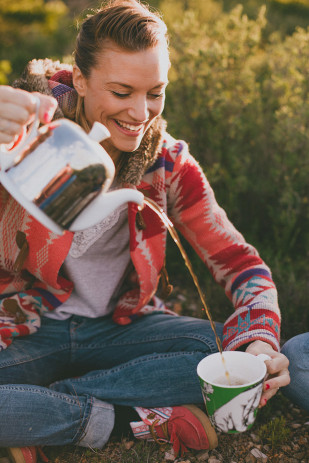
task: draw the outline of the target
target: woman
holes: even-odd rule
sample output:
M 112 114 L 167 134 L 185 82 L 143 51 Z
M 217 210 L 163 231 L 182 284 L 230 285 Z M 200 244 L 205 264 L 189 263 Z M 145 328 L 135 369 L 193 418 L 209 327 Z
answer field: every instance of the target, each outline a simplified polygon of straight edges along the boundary
M 135 436 L 172 442 L 175 451 L 214 448 L 218 440 L 205 414 L 197 406 L 184 404 L 201 404 L 202 398 L 195 367 L 203 357 L 218 350 L 208 321 L 172 315 L 155 295 L 160 274 L 165 275 L 164 266 L 166 231 L 154 213 L 147 206 L 139 213 L 134 205 L 119 209 L 98 226 L 76 234 L 66 232 L 61 238 L 51 234 L 26 213 L 2 190 L 2 239 L 6 244 L 1 255 L 3 310 L 0 401 L 6 420 L 0 424 L 0 447 L 23 447 L 9 451 L 23 456 L 30 446 L 74 444 L 102 448 L 112 433 L 120 433 L 120 424 L 130 424 Z M 103 144 L 117 166 L 115 188 L 124 185 L 137 188 L 161 206 L 211 270 L 216 281 L 223 285 L 236 310 L 223 325 L 216 324 L 225 350 L 241 349 L 256 355 L 262 352 L 271 355 L 266 367 L 271 375 L 265 384 L 260 406 L 264 406 L 277 390 L 289 382 L 288 361 L 279 351 L 279 331 L 280 317 L 275 286 L 268 268 L 256 252 L 235 229 L 219 206 L 203 173 L 184 142 L 173 139 L 166 131 L 166 124 L 162 117 L 170 64 L 165 25 L 159 17 L 134 0 L 110 2 L 85 20 L 78 35 L 73 68 L 48 60 L 31 62 L 20 80 L 14 83 L 15 88 L 3 87 L 0 91 L 0 143 L 15 143 L 33 117 L 35 106 L 32 92 L 39 92 L 41 122 L 64 116 L 73 119 L 88 132 L 94 121 L 101 121 L 112 135 Z M 26 235 L 29 251 L 18 274 L 11 270 L 19 251 L 14 240 L 18 230 Z M 15 301 L 26 320 L 18 325 L 3 312 L 8 300 Z M 6 217 L 15 219 L 8 228 Z

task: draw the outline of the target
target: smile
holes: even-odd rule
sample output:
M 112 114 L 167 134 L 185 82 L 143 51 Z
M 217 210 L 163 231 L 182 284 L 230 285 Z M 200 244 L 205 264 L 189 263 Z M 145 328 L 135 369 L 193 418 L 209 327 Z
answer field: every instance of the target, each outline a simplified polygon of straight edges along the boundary
M 132 124 L 121 121 L 114 119 L 115 123 L 116 121 L 117 126 L 130 132 L 133 134 L 133 133 L 138 134 L 143 129 L 144 125 L 145 124 Z

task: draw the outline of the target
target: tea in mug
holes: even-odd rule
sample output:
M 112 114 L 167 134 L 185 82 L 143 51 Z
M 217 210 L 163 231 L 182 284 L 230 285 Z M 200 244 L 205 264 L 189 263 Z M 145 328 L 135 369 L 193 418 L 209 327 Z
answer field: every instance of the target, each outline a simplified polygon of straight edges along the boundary
M 216 384 L 230 386 L 238 386 L 243 385 L 248 383 L 248 380 L 235 376 L 230 375 L 227 377 L 226 375 L 222 375 L 214 380 L 213 382 Z

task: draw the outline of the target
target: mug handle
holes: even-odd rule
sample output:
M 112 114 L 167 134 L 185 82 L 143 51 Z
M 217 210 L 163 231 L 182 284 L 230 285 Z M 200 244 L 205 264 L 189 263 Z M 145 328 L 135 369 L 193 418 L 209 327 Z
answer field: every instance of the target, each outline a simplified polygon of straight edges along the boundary
M 271 357 L 269 355 L 265 354 L 258 354 L 257 357 L 261 359 L 261 360 L 265 362 L 265 361 L 270 360 L 271 360 Z
M 40 124 L 39 117 L 40 99 L 35 95 L 33 95 L 36 101 L 36 111 L 34 120 L 28 132 L 24 138 L 14 149 L 8 150 L 5 145 L 0 145 L 0 166 L 1 170 L 6 170 L 14 165 L 16 156 L 23 150 L 25 146 L 29 144 L 37 135 L 37 130 Z

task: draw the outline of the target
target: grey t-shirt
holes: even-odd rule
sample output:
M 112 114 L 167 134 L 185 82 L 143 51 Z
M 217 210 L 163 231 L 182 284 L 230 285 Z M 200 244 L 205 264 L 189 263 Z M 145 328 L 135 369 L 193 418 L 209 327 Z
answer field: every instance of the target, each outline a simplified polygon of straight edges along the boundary
M 59 320 L 66 319 L 74 314 L 93 318 L 108 315 L 114 310 L 130 259 L 129 244 L 129 235 L 127 203 L 118 208 L 100 223 L 81 232 L 75 232 L 73 241 L 68 255 L 64 263 L 65 274 L 74 284 L 74 290 L 66 302 L 54 310 L 45 314 L 45 316 Z

